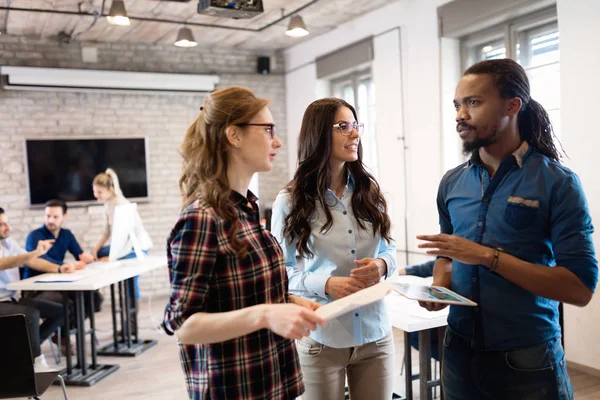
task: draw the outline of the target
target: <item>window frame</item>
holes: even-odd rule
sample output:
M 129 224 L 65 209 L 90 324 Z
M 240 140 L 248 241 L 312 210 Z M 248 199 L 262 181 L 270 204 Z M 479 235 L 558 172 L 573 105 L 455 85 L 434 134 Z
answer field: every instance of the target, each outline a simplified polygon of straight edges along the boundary
M 479 47 L 485 44 L 500 40 L 504 40 L 506 51 L 506 58 L 517 60 L 516 46 L 518 42 L 518 35 L 525 31 L 546 26 L 552 24 L 558 25 L 557 7 L 553 6 L 500 24 L 498 24 L 465 36 L 460 39 L 462 70 L 464 70 L 480 59 L 474 57 L 475 53 Z
M 359 87 L 362 81 L 366 79 L 370 79 L 373 86 L 374 84 L 373 75 L 371 66 L 362 66 L 342 75 L 336 76 L 329 79 L 329 95 L 336 98 L 336 88 L 349 84 L 352 88 L 353 92 L 353 101 L 349 102 L 354 106 L 358 117 L 363 113 L 359 100 Z M 378 177 L 379 164 L 378 155 L 377 142 L 376 138 L 377 132 L 377 126 L 376 115 L 373 124 L 373 131 L 371 132 L 367 131 L 367 136 L 373 136 L 372 140 L 369 140 L 374 147 L 375 148 L 368 151 L 373 154 L 374 160 L 370 160 L 375 165 L 365 165 L 372 174 L 376 177 Z M 367 101 L 367 110 L 364 110 L 364 113 L 368 113 L 369 109 L 368 98 Z M 363 154 L 363 164 L 366 160 L 365 159 L 366 154 Z M 365 131 L 370 127 L 365 126 Z M 358 121 L 363 123 L 366 121 Z

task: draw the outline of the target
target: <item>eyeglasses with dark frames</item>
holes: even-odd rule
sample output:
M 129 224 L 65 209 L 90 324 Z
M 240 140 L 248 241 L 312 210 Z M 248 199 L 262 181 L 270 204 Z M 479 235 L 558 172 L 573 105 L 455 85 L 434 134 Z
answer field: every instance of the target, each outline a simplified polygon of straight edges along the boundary
M 242 123 L 236 125 L 240 127 L 251 126 L 260 126 L 265 127 L 265 131 L 269 134 L 271 139 L 274 139 L 276 135 L 276 131 L 275 126 L 274 124 L 262 123 Z
M 355 130 L 360 134 L 358 135 L 363 135 L 364 131 L 364 125 L 365 124 L 361 123 L 340 122 L 332 126 L 337 129 L 338 129 L 340 133 L 344 136 L 349 136 L 352 134 L 353 130 Z

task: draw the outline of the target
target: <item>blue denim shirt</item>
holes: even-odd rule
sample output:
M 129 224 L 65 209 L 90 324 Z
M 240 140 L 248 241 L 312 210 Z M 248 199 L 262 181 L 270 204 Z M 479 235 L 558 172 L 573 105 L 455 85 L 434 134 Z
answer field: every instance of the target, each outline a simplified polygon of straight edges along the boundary
M 541 154 L 524 142 L 518 150 L 504 159 L 491 180 L 487 171 L 481 164 L 476 154 L 470 161 L 448 172 L 441 181 L 437 201 L 442 233 L 457 235 L 492 248 L 498 248 L 524 261 L 549 267 L 560 266 L 569 269 L 589 288 L 594 292 L 598 278 L 598 269 L 592 238 L 593 226 L 579 178 L 567 168 Z M 476 308 L 451 306 L 448 323 L 455 331 L 471 339 L 473 347 L 482 350 L 513 350 L 541 343 L 559 336 L 558 302 L 538 296 L 521 288 L 483 266 L 467 265 L 454 260 L 452 264 L 452 290 L 480 304 Z
M 283 190 L 279 193 L 273 206 L 272 223 L 272 232 L 279 242 L 283 250 L 289 281 L 289 292 L 325 305 L 335 299 L 325 293 L 325 284 L 329 277 L 349 277 L 352 269 L 357 268 L 353 261 L 364 258 L 381 258 L 387 263 L 387 276 L 391 276 L 396 268 L 396 246 L 394 242 L 389 243 L 378 234 L 373 235 L 370 224 L 366 223 L 367 231 L 360 229 L 353 214 L 351 204 L 354 180 L 350 179 L 341 199 L 337 198 L 333 191 L 327 190 L 326 199 L 332 205 L 330 209 L 334 223 L 328 232 L 319 231 L 326 221 L 325 213 L 319 211 L 319 205 L 314 219 L 310 222 L 312 231 L 309 241 L 309 246 L 315 256 L 304 260 L 304 267 L 301 271 L 296 264 L 296 240 L 290 241 L 283 237 L 284 221 L 291 208 L 289 193 Z M 310 338 L 329 347 L 342 348 L 358 346 L 380 340 L 391 332 L 391 325 L 384 301 L 379 301 L 329 321 L 326 327 L 318 327 L 316 331 L 311 331 Z

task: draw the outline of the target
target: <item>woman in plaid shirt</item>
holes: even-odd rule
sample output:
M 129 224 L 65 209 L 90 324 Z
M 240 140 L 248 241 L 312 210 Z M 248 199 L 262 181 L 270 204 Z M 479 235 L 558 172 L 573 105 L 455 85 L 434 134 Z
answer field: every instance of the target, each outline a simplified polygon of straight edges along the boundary
M 266 100 L 255 96 L 253 92 L 243 87 L 227 87 L 208 95 L 197 119 L 187 131 L 181 150 L 184 162 L 180 186 L 185 206 L 169 237 L 167 245 L 171 286 L 171 297 L 165 311 L 164 326 L 168 333 L 176 333 L 179 339 L 180 355 L 190 399 L 294 399 L 303 393 L 304 389 L 294 341 L 305 336 L 325 322 L 313 312 L 319 305 L 312 301 L 288 294 L 288 284 L 282 252 L 276 240 L 260 224 L 257 199 L 248 189 L 253 173 L 271 171 L 277 150 L 281 146 Z

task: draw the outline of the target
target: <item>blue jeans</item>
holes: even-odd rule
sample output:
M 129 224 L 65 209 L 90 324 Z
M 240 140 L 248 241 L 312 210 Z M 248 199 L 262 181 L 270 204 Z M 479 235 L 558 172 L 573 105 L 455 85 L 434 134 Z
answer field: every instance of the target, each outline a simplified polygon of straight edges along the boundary
M 97 257 L 100 258 L 104 257 L 108 257 L 110 253 L 110 246 L 105 246 L 98 251 Z M 137 299 L 141 298 L 140 297 L 139 280 L 139 276 L 134 276 L 135 298 Z M 136 258 L 136 254 L 133 250 L 132 252 L 118 259 L 120 260 L 131 259 Z M 149 251 L 147 250 L 142 250 L 144 254 L 148 255 Z
M 472 348 L 468 339 L 463 337 L 448 327 L 445 334 L 442 367 L 442 385 L 446 400 L 504 399 L 519 400 L 573 400 L 573 392 L 560 339 L 556 338 L 544 343 L 527 348 L 510 351 L 479 351 Z

